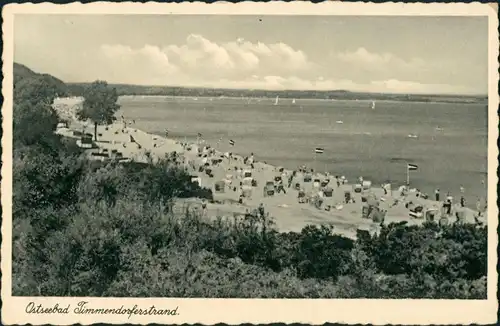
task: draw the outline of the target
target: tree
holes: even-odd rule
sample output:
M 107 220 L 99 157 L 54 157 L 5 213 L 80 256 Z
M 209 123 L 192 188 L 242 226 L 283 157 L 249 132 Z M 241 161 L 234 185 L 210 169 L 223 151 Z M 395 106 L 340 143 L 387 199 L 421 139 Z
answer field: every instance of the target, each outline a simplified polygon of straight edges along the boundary
M 56 111 L 49 105 L 42 102 L 32 105 L 27 102 L 13 103 L 13 137 L 14 147 L 16 150 L 23 146 L 30 146 L 37 145 L 46 149 L 53 148 L 58 139 L 59 138 L 54 132 L 59 121 Z
M 94 124 L 95 141 L 97 138 L 97 125 L 105 123 L 107 124 L 111 123 L 116 119 L 114 115 L 115 113 L 120 107 L 117 103 L 118 97 L 116 89 L 109 87 L 106 81 L 95 81 L 90 86 L 86 87 L 83 93 L 84 100 L 83 105 L 77 113 L 78 118 L 82 120 L 90 119 Z

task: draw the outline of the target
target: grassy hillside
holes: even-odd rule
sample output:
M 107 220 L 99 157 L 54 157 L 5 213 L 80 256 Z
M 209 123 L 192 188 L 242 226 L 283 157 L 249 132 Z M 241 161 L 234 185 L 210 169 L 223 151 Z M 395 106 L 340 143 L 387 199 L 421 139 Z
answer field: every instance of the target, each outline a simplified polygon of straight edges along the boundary
M 53 100 L 53 97 L 61 96 L 65 96 L 69 95 L 67 85 L 62 81 L 48 74 L 43 74 L 37 73 L 22 64 L 14 63 L 13 71 L 14 77 L 14 99 L 17 99 L 21 101 L 27 100 L 31 102 L 42 99 Z

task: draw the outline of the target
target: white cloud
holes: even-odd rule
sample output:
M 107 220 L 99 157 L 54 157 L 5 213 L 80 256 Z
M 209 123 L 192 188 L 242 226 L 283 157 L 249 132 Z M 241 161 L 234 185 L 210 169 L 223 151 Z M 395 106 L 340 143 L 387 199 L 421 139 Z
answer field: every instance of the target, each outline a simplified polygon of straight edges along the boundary
M 264 44 L 260 42 L 254 43 L 239 38 L 233 42 L 221 43 L 213 42 L 197 34 L 190 34 L 183 44 L 160 47 L 149 44 L 137 49 L 121 45 L 102 45 L 101 50 L 105 64 L 101 72 L 101 77 L 111 82 L 124 83 L 233 88 L 294 89 L 342 90 L 381 92 L 412 93 L 427 93 L 463 91 L 463 88 L 446 85 L 425 84 L 402 80 L 396 76 L 379 74 L 381 80 L 361 83 L 341 76 L 336 76 L 308 58 L 306 53 L 283 43 Z M 358 65 L 396 73 L 402 70 L 420 69 L 425 66 L 424 62 L 417 58 L 405 61 L 389 53 L 378 54 L 361 47 L 353 52 L 337 53 L 334 57 L 340 65 L 353 64 L 351 69 L 356 69 Z
M 362 69 L 381 70 L 394 70 L 407 72 L 408 71 L 419 71 L 426 68 L 426 64 L 421 58 L 412 58 L 409 60 L 404 60 L 390 53 L 373 53 L 362 46 L 355 51 L 338 53 L 337 58 L 342 62 L 359 65 L 362 65 Z
M 133 83 L 149 81 L 149 83 L 164 82 L 169 80 L 168 76 L 172 76 L 179 73 L 178 67 L 170 63 L 168 56 L 157 47 L 150 45 L 146 45 L 139 49 L 133 49 L 129 47 L 120 45 L 103 45 L 101 48 L 105 58 L 105 66 L 101 72 L 102 78 L 112 81 L 124 83 Z
M 160 72 L 167 72 L 171 73 L 173 69 L 177 69 L 195 78 L 219 78 L 240 79 L 251 74 L 285 75 L 307 70 L 312 66 L 303 52 L 295 49 L 284 43 L 267 44 L 259 43 L 252 43 L 240 38 L 233 42 L 218 44 L 209 40 L 198 34 L 190 34 L 183 45 L 169 45 L 163 48 L 147 45 L 140 49 L 134 49 L 121 45 L 103 45 L 101 49 L 104 55 L 116 63 L 123 63 L 142 62 L 143 68 L 147 61 L 150 68 L 156 75 Z M 145 79 L 139 83 L 149 83 Z M 157 66 L 162 68 L 157 72 Z M 171 79 L 165 76 L 165 80 Z M 116 65 L 111 66 L 117 69 Z
M 408 81 L 402 81 L 394 79 L 382 81 L 373 81 L 371 84 L 373 92 L 382 92 L 405 93 L 419 93 L 423 94 L 446 93 L 469 93 L 470 91 L 465 87 L 446 84 L 425 84 L 416 82 Z

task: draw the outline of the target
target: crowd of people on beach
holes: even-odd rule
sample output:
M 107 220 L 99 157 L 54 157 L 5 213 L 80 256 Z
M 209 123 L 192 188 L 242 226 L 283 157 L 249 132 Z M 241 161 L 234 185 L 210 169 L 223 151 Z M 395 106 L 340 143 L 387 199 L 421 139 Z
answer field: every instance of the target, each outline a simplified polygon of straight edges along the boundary
M 331 197 L 332 188 L 339 188 L 349 181 L 343 176 L 331 176 L 327 173 L 322 174 L 320 179 L 313 169 L 303 165 L 292 171 L 288 171 L 281 167 L 276 167 L 274 180 L 266 182 L 262 187 L 264 196 L 287 195 L 289 191 L 293 190 L 297 191 L 297 203 L 310 203 L 319 209 L 329 210 L 333 208 L 342 209 L 343 205 L 356 203 L 351 191 L 346 191 L 343 202 L 332 205 L 323 205 L 327 197 Z M 246 198 L 251 196 L 251 191 L 245 191 L 245 186 L 255 188 L 256 184 L 255 179 L 249 184 L 244 184 L 243 180 L 252 176 L 255 171 L 255 158 L 253 153 L 241 159 L 242 163 L 238 161 L 238 157 L 231 152 L 227 152 L 219 156 L 216 150 L 208 145 L 200 146 L 198 155 L 201 159 L 201 165 L 209 170 L 222 161 L 213 160 L 214 157 L 226 160 L 228 168 L 225 183 L 232 190 L 239 193 L 238 203 L 244 206 Z M 417 213 L 423 212 L 424 208 L 422 204 L 416 204 L 408 200 L 410 193 L 414 199 L 434 200 L 433 206 L 440 205 L 441 219 L 447 219 L 456 214 L 458 222 L 463 220 L 463 210 L 457 210 L 456 206 L 462 209 L 466 208 L 465 189 L 461 184 L 459 202 L 455 205 L 453 196 L 448 192 L 443 201 L 439 188 L 435 189 L 434 198 L 429 198 L 429 196 L 418 189 L 411 189 L 407 186 L 401 186 L 397 195 L 393 196 L 390 183 L 380 185 L 384 195 L 376 199 L 377 203 L 372 205 L 378 207 L 379 201 L 385 201 L 387 196 L 394 199 L 389 208 L 406 201 L 407 208 L 411 207 L 412 212 Z M 353 188 L 353 192 L 359 192 L 362 196 L 361 201 L 366 203 L 365 194 L 370 193 L 371 183 L 360 176 Z M 486 209 L 486 201 L 478 198 L 476 206 L 476 223 Z M 304 187 L 304 183 L 310 183 L 312 187 L 312 192 L 307 193 Z M 388 209 L 380 209 L 381 213 L 385 214 Z M 186 142 L 185 149 L 189 146 Z
M 265 202 L 265 197 L 287 195 L 292 191 L 296 192 L 298 204 L 308 203 L 320 210 L 329 211 L 333 209 L 342 210 L 343 206 L 356 203 L 356 198 L 360 197 L 364 216 L 372 211 L 376 211 L 383 215 L 391 208 L 395 207 L 404 202 L 408 209 L 419 216 L 425 215 L 424 206 L 439 206 L 441 218 L 448 218 L 456 214 L 458 221 L 463 219 L 463 211 L 467 205 L 465 189 L 461 184 L 459 201 L 455 204 L 453 196 L 449 192 L 442 198 L 440 188 L 434 190 L 434 199 L 417 189 L 410 189 L 407 185 L 399 187 L 399 193 L 393 194 L 390 183 L 381 184 L 382 193 L 377 198 L 372 191 L 371 182 L 360 176 L 351 187 L 342 187 L 349 183 L 345 176 L 332 176 L 328 173 L 318 173 L 313 169 L 304 165 L 300 166 L 292 171 L 286 170 L 282 167 L 274 167 L 274 178 L 261 185 L 257 185 L 255 174 L 260 172 L 256 167 L 256 162 L 254 153 L 244 157 L 240 157 L 229 151 L 221 153 L 198 138 L 197 143 L 180 142 L 181 146 L 186 153 L 196 148 L 195 159 L 188 160 L 183 154 L 183 165 L 195 172 L 204 174 L 210 178 L 214 178 L 214 171 L 224 162 L 224 179 L 216 181 L 215 189 L 223 192 L 227 189 L 238 194 L 237 202 L 241 205 L 246 205 L 247 199 L 251 198 L 256 188 L 261 187 L 263 196 L 262 200 Z M 476 204 L 476 223 L 482 217 L 487 207 L 486 199 L 478 198 Z M 344 194 L 342 202 L 333 202 L 329 199 L 335 189 L 342 188 Z M 121 119 L 123 126 L 122 133 L 129 133 L 127 128 L 136 124 L 134 119 L 127 121 L 122 114 Z M 387 208 L 379 209 L 379 204 L 388 200 L 393 204 L 387 203 Z M 135 143 L 141 149 L 141 145 L 130 134 L 130 142 Z M 158 146 L 158 137 L 153 136 L 153 148 Z M 205 201 L 202 205 L 204 213 L 208 208 Z M 165 128 L 165 138 L 169 135 Z M 418 203 L 413 203 L 421 199 L 425 200 Z M 265 204 L 261 201 L 259 208 Z M 355 199 L 355 193 L 359 194 Z M 127 146 L 125 141 L 123 147 Z

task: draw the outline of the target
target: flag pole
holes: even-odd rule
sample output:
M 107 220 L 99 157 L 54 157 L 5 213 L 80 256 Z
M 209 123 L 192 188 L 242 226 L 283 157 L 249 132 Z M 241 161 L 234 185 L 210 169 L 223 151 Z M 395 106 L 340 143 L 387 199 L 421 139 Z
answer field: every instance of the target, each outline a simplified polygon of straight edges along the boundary
M 409 186 L 410 182 L 410 178 L 409 173 L 410 175 L 410 170 L 408 164 L 407 165 L 407 186 Z

